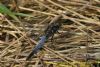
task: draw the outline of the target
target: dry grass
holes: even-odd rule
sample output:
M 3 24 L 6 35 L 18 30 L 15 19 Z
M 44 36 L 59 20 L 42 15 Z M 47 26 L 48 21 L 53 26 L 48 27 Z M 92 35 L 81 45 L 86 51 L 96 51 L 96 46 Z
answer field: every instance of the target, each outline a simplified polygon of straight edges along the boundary
M 87 58 L 92 58 L 88 60 L 90 61 L 95 60 L 100 60 L 99 57 L 100 59 L 100 5 L 99 7 L 100 1 L 98 0 L 89 0 L 91 1 L 85 0 L 33 0 L 29 1 L 29 0 L 24 1 L 26 0 L 19 1 L 21 0 L 17 0 L 17 3 L 13 0 L 10 2 L 2 2 L 7 6 L 9 6 L 9 8 L 11 11 L 24 13 L 30 15 L 32 15 L 32 17 L 27 16 L 23 17 L 21 16 L 17 16 L 20 21 L 16 21 L 10 17 L 4 14 L 0 14 L 0 66 L 3 67 L 8 67 L 6 66 L 13 67 L 24 67 L 24 65 L 26 62 L 30 62 L 30 66 L 37 67 L 37 66 L 50 67 L 50 66 L 55 67 L 66 67 L 66 63 L 73 65 L 73 64 L 69 62 L 83 61 L 87 61 Z M 43 50 L 38 53 L 35 58 L 32 59 L 32 61 L 25 61 L 26 58 L 32 50 L 33 46 L 37 44 L 41 35 L 43 35 L 44 31 L 44 30 L 47 26 L 50 20 L 51 20 L 57 15 L 61 14 L 62 12 L 63 14 L 63 18 L 61 19 L 67 20 L 69 21 L 65 23 L 61 23 L 63 24 L 61 29 L 59 31 L 60 34 L 55 34 L 53 43 L 49 40 L 46 42 L 44 47 Z M 89 57 L 85 56 L 88 55 L 89 55 Z M 2 0 L 5 1 L 7 0 Z

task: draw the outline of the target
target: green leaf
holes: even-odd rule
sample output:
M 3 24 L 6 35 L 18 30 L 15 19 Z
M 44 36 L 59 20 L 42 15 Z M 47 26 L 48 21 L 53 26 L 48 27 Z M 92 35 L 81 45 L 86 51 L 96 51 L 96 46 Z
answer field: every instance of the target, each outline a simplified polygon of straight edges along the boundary
M 21 13 L 13 13 L 16 15 L 24 17 L 34 17 L 32 15 Z
M 9 10 L 6 6 L 1 3 L 0 4 L 0 13 L 3 13 L 8 15 L 14 19 L 14 20 L 19 21 L 19 20 L 15 15 L 14 13 Z

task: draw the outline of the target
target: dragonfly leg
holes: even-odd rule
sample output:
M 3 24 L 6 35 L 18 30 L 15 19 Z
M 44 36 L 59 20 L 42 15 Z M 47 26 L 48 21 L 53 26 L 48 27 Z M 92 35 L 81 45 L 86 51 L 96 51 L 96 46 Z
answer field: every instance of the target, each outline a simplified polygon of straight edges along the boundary
M 54 39 L 54 34 L 51 38 L 51 43 L 50 48 L 51 46 L 54 50 L 55 49 L 55 45 L 54 44 L 55 40 Z
M 58 31 L 57 32 L 58 34 L 62 34 Z
M 55 42 L 54 41 L 54 35 L 52 35 L 51 38 L 51 43 Z

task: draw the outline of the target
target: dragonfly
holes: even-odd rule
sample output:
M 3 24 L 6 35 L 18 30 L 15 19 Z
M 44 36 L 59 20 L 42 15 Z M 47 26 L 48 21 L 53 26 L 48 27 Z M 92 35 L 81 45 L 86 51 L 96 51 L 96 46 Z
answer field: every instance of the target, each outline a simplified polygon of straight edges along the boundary
M 35 54 L 40 50 L 42 49 L 45 43 L 50 37 L 54 36 L 55 33 L 59 31 L 57 30 L 59 30 L 61 26 L 61 22 L 58 21 L 62 18 L 62 15 L 57 15 L 59 16 L 55 16 L 53 20 L 51 20 L 51 21 L 47 28 L 45 29 L 44 33 L 45 34 L 40 37 L 40 41 L 38 43 L 33 49 L 31 53 L 30 53 L 26 59 L 27 60 L 31 60 L 31 59 L 34 55 Z

